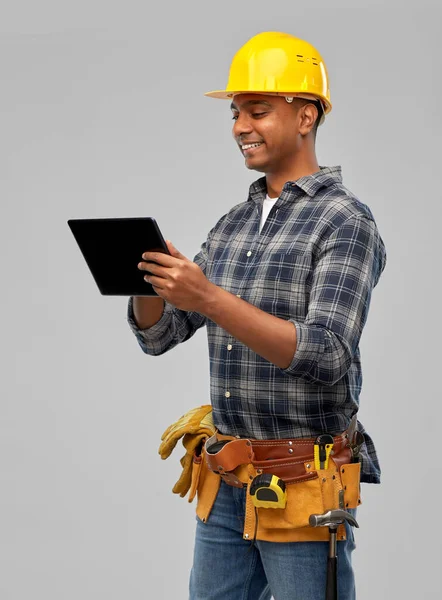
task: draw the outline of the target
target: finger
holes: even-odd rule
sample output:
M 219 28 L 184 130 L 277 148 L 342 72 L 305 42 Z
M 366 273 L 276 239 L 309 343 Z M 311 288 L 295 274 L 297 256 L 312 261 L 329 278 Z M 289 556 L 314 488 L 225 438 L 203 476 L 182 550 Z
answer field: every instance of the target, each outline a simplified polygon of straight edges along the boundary
M 157 275 L 161 277 L 165 277 L 166 273 L 165 272 L 165 267 L 159 265 L 155 263 L 149 262 L 142 262 L 138 264 L 138 268 L 141 270 L 147 271 L 153 274 Z
M 149 261 L 154 262 L 163 266 L 170 267 L 176 266 L 177 262 L 177 258 L 169 255 L 165 253 L 157 252 L 144 252 L 142 257 L 145 261 Z
M 154 288 L 163 289 L 163 284 L 164 286 L 165 279 L 158 277 L 149 275 L 145 275 L 144 278 L 145 281 L 151 284 Z

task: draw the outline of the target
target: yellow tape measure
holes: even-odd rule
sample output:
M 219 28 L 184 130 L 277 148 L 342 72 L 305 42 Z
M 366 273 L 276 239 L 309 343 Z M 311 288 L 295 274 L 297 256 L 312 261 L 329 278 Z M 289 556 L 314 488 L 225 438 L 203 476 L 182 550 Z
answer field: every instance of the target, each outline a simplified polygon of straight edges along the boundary
M 287 495 L 285 483 L 281 479 L 274 475 L 270 474 L 261 474 L 252 481 L 250 488 L 250 493 L 254 507 L 273 508 L 285 508 L 287 499 Z

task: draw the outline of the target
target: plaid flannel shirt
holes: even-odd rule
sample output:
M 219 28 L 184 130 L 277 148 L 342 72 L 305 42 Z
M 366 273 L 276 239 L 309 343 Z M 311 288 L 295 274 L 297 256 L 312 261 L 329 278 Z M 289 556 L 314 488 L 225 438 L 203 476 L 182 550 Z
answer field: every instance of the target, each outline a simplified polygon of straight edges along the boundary
M 250 185 L 248 200 L 235 206 L 217 222 L 194 259 L 210 281 L 270 314 L 293 323 L 297 332 L 297 347 L 290 365 L 283 369 L 262 358 L 209 319 L 195 312 L 181 311 L 167 302 L 161 319 L 151 328 L 140 331 L 134 319 L 132 297 L 128 304 L 128 322 L 143 351 L 150 355 L 160 355 L 187 340 L 203 325 L 207 328 L 210 365 L 210 393 L 215 426 L 224 434 L 261 439 L 315 437 L 322 433 L 338 434 L 347 428 L 353 414 L 358 411 L 362 380 L 359 341 L 367 317 L 372 292 L 386 264 L 385 247 L 370 209 L 342 184 L 341 166 L 323 167 L 316 173 L 285 184 L 261 231 L 259 229 L 263 201 L 266 195 L 266 178 L 262 177 Z M 365 434 L 365 442 L 361 451 L 361 481 L 380 483 L 380 467 L 372 439 L 359 421 L 358 429 Z

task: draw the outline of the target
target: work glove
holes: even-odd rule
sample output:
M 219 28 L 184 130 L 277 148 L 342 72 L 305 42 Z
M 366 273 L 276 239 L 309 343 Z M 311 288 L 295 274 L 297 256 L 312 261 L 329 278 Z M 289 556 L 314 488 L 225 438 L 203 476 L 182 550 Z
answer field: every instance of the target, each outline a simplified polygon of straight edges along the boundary
M 211 437 L 216 432 L 213 421 L 211 405 L 203 405 L 187 412 L 181 418 L 166 429 L 161 438 L 162 442 L 159 448 L 159 454 L 163 460 L 169 457 L 176 445 L 179 439 L 183 438 L 182 443 L 186 450 L 186 454 L 181 458 L 180 462 L 183 469 L 180 477 L 173 488 L 173 493 L 180 494 L 181 498 L 186 495 L 191 485 L 193 460 L 194 454 L 205 438 Z

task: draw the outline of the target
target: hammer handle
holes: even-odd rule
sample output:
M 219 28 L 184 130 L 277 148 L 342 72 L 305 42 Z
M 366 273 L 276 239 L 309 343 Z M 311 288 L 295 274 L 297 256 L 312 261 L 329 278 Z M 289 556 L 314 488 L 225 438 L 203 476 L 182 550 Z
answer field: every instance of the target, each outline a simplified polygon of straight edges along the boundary
M 337 557 L 328 557 L 327 570 L 327 574 L 326 595 L 325 600 L 338 600 L 337 589 Z

